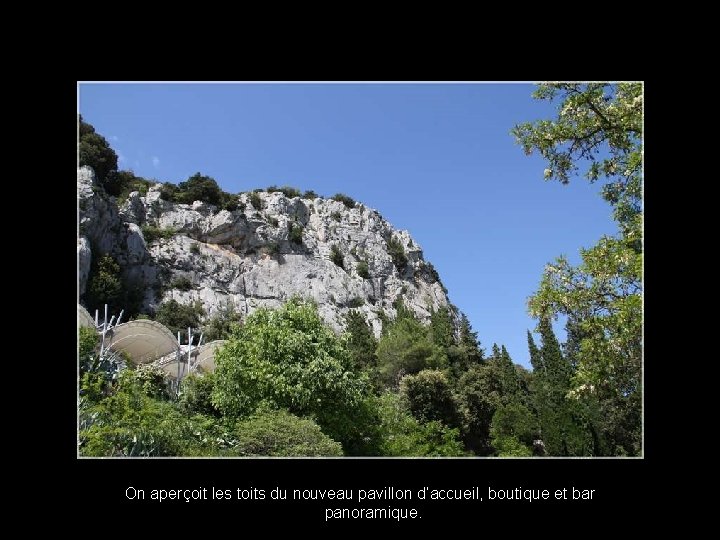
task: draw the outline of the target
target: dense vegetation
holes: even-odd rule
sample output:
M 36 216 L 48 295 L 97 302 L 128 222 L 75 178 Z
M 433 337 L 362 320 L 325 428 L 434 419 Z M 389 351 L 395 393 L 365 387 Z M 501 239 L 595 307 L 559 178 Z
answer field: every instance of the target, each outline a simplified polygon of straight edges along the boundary
M 360 309 L 350 309 L 345 316 L 345 332 L 338 336 L 321 319 L 316 305 L 294 298 L 277 310 L 259 309 L 243 321 L 230 303 L 208 318 L 200 305 L 182 305 L 172 299 L 160 305 L 154 317 L 175 332 L 201 328 L 207 340 L 226 339 L 227 343 L 217 352 L 215 373 L 184 378 L 179 393 L 171 392 L 161 372 L 152 366 L 128 367 L 122 357 L 99 357 L 96 332 L 80 330 L 80 454 L 90 456 L 328 456 L 351 455 L 412 456 L 636 456 L 642 454 L 641 388 L 642 338 L 642 166 L 642 88 L 635 84 L 542 84 L 534 96 L 559 102 L 559 118 L 519 125 L 512 131 L 527 153 L 537 150 L 549 163 L 543 177 L 567 183 L 578 168 L 586 164 L 589 181 L 604 181 L 602 195 L 611 205 L 620 231 L 582 252 L 582 262 L 575 267 L 562 257 L 546 267 L 537 292 L 529 299 L 529 309 L 539 324 L 527 336 L 532 372 L 514 364 L 505 347 L 494 343 L 486 355 L 467 318 L 452 306 L 432 311 L 429 322 L 422 322 L 398 299 L 394 318 L 381 311 L 382 331 L 377 339 Z M 100 168 L 104 187 L 121 194 L 140 180 L 117 172 L 106 141 L 81 121 L 81 161 Z M 111 256 L 94 260 L 85 301 L 92 306 L 104 301 L 116 309 L 129 300 L 121 269 Z M 177 201 L 201 200 L 224 207 L 230 202 L 211 179 L 198 174 L 174 188 L 167 187 L 166 198 Z M 405 250 L 398 238 L 387 238 L 389 252 L 398 270 L 408 265 Z M 560 315 L 567 317 L 567 341 L 560 344 L 551 322 Z M 289 223 L 288 239 L 301 244 L 303 228 Z M 342 268 L 344 255 L 334 244 L 329 259 Z M 296 188 L 272 186 L 268 190 L 299 197 Z M 361 260 L 355 268 L 358 276 L 369 278 L 367 263 Z M 253 191 L 248 202 L 261 211 L 262 199 Z M 354 200 L 338 194 L 335 198 L 352 208 Z M 427 276 L 436 281 L 435 268 L 427 264 Z M 364 302 L 350 299 L 349 307 L 362 308 Z M 176 287 L 192 288 L 187 278 Z M 167 233 L 148 231 L 158 238 Z

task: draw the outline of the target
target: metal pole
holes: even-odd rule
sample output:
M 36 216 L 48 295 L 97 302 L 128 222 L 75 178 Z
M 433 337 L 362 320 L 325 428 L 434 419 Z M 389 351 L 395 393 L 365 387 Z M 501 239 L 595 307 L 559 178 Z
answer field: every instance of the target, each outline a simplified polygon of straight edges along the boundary
M 102 358 L 104 354 L 105 339 L 107 327 L 107 313 L 108 307 L 106 303 L 105 306 L 105 315 L 103 324 L 102 339 L 101 345 L 100 356 Z
M 181 351 L 180 338 L 180 332 L 179 330 L 177 334 L 178 344 L 179 346 L 176 354 L 177 366 L 176 392 L 176 396 L 179 395 L 180 368 Z
M 185 371 L 184 375 L 188 374 L 190 369 L 190 365 L 192 354 L 192 332 L 190 327 L 188 327 L 188 351 L 187 368 Z

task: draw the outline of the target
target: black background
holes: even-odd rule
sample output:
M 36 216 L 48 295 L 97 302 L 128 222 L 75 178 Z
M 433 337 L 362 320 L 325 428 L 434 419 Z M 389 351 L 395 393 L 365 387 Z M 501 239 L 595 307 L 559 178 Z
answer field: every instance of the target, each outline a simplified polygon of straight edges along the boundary
M 59 288 L 54 304 L 69 316 L 54 325 L 55 339 L 66 342 L 68 370 L 61 370 L 51 390 L 60 416 L 53 424 L 52 447 L 41 449 L 44 458 L 52 461 L 50 477 L 27 476 L 27 489 L 37 493 L 52 489 L 75 507 L 78 517 L 111 512 L 115 517 L 106 526 L 121 525 L 130 516 L 148 515 L 167 525 L 225 515 L 245 525 L 264 524 L 268 531 L 298 526 L 297 533 L 312 528 L 354 529 L 368 525 L 367 520 L 324 521 L 324 508 L 342 506 L 342 501 L 272 501 L 269 497 L 270 489 L 380 489 L 387 486 L 416 490 L 424 486 L 442 489 L 466 489 L 478 486 L 483 497 L 489 486 L 502 489 L 525 488 L 550 490 L 550 500 L 530 502 L 424 501 L 397 502 L 365 501 L 361 506 L 374 507 L 392 506 L 417 508 L 422 519 L 401 521 L 377 520 L 374 524 L 391 529 L 467 523 L 480 533 L 489 522 L 502 524 L 510 532 L 524 529 L 542 534 L 553 529 L 564 536 L 572 534 L 556 524 L 558 519 L 582 518 L 584 524 L 576 535 L 614 530 L 616 534 L 637 522 L 635 509 L 670 497 L 665 481 L 673 475 L 663 472 L 661 446 L 655 436 L 660 417 L 654 401 L 658 393 L 658 369 L 645 365 L 645 458 L 635 459 L 241 459 L 78 459 L 76 449 L 77 422 L 75 362 L 69 352 L 75 350 L 76 259 L 72 248 L 76 238 L 75 193 L 65 185 L 51 202 L 54 208 L 67 208 L 61 242 L 63 254 L 53 260 L 55 279 L 67 280 L 68 288 Z M 61 136 L 54 145 L 62 177 L 73 177 L 76 164 L 76 80 L 61 84 L 55 96 L 57 124 Z M 266 491 L 265 501 L 147 501 L 151 489 L 195 489 L 200 487 L 221 489 L 256 488 Z M 653 309 L 652 303 L 653 278 L 646 270 L 653 266 L 646 261 L 645 288 L 645 358 L 652 358 Z M 553 490 L 572 487 L 596 490 L 592 501 L 555 501 Z M 646 209 L 654 194 L 646 188 L 645 251 L 652 253 L 652 235 L 646 234 L 654 215 Z M 124 495 L 128 486 L 146 490 L 146 501 L 129 501 Z M 645 136 L 646 172 L 653 167 L 648 155 L 654 140 Z M 646 110 L 652 104 L 646 84 Z M 627 524 L 620 528 L 615 521 L 628 519 Z M 314 77 L 309 80 L 324 80 L 328 77 Z

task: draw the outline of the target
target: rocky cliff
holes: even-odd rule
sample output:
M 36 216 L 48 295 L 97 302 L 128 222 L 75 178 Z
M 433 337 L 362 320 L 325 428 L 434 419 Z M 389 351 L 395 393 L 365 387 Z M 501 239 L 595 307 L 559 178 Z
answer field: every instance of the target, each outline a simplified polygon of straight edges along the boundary
M 238 210 L 221 210 L 207 203 L 179 204 L 161 199 L 160 184 L 152 185 L 145 195 L 134 192 L 120 204 L 97 186 L 92 168 L 82 167 L 77 174 L 79 207 L 78 266 L 80 297 L 85 291 L 93 257 L 110 253 L 121 266 L 126 282 L 134 283 L 143 291 L 142 310 L 151 314 L 161 302 L 172 299 L 184 304 L 199 300 L 210 315 L 230 300 L 238 311 L 246 315 L 261 306 L 277 307 L 293 295 L 312 298 L 318 305 L 321 316 L 336 330 L 342 330 L 344 313 L 353 308 L 362 311 L 378 336 L 381 329 L 380 312 L 395 316 L 394 302 L 399 298 L 422 320 L 427 320 L 433 310 L 449 304 L 446 292 L 431 264 L 424 261 L 421 248 L 406 231 L 394 229 L 377 211 L 358 203 L 352 204 L 318 197 L 314 199 L 290 198 L 280 192 L 243 193 L 237 196 Z

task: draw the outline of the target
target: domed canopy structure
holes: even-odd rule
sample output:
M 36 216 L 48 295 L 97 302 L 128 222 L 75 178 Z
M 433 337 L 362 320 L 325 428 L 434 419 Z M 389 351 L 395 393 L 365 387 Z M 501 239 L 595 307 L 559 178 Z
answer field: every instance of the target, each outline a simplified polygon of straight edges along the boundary
M 162 357 L 176 352 L 179 348 L 177 340 L 164 325 L 150 320 L 135 320 L 115 326 L 112 330 L 112 334 L 108 346 L 110 350 L 126 353 L 134 364 L 143 364 L 152 362 Z
M 95 328 L 95 324 L 93 318 L 88 312 L 82 305 L 78 304 L 77 307 L 77 317 L 78 327 L 86 327 Z

